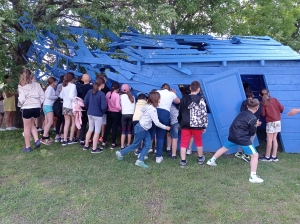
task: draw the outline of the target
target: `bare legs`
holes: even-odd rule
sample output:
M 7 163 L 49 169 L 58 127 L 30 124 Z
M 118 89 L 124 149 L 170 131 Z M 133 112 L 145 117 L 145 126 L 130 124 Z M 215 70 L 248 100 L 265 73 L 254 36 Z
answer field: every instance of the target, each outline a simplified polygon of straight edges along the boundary
M 44 132 L 43 136 L 45 137 L 49 137 L 49 131 L 53 123 L 53 112 L 49 112 L 45 115 L 45 119 Z
M 24 131 L 25 146 L 26 148 L 30 147 L 30 139 L 31 133 L 34 138 L 34 141 L 37 141 L 38 139 L 38 135 L 37 130 L 35 126 L 35 120 L 34 118 L 28 119 L 24 119 L 23 117 Z
M 273 148 L 272 155 L 272 157 L 276 157 L 277 155 L 278 146 L 277 137 L 278 132 L 274 132 L 276 133 L 267 133 L 267 138 L 266 155 L 264 156 L 269 157 L 270 157 L 272 148 Z
M 64 131 L 64 141 L 67 141 L 68 131 L 71 121 L 72 122 L 70 132 L 70 141 L 72 141 L 74 137 L 75 127 L 75 116 L 65 115 L 64 116 L 65 120 Z

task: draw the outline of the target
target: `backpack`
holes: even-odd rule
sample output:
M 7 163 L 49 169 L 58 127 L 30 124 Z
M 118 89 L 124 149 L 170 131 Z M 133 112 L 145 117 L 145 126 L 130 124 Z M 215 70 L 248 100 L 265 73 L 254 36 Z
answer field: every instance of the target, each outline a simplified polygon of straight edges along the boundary
M 64 116 L 62 114 L 62 110 L 63 106 L 62 99 L 58 98 L 54 103 L 53 106 L 53 110 L 54 116 L 60 117 Z
M 201 127 L 206 128 L 208 124 L 208 118 L 206 109 L 206 105 L 204 99 L 202 98 L 199 103 L 193 102 L 188 106 L 188 108 L 190 111 L 190 127 Z

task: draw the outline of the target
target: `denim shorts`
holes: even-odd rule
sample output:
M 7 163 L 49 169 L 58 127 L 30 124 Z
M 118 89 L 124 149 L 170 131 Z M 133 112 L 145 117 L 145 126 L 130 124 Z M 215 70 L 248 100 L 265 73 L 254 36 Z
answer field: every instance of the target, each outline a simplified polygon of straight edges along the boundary
M 172 125 L 171 124 L 170 134 L 172 139 L 178 139 L 178 134 L 180 127 L 180 126 L 178 122 L 176 123 Z
M 50 112 L 53 112 L 53 106 L 48 105 L 44 105 L 43 108 L 44 115 L 45 115 Z

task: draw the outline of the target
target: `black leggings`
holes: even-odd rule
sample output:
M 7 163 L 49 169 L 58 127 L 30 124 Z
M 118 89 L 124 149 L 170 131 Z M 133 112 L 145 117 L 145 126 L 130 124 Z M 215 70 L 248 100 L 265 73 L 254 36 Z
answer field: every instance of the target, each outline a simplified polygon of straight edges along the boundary
M 58 116 L 57 119 L 58 119 L 56 125 L 56 134 L 58 135 L 63 134 L 64 130 L 64 124 L 65 122 L 63 114 L 62 116 Z M 62 130 L 60 133 L 60 128 L 62 128 Z
M 131 134 L 132 130 L 132 122 L 133 114 L 122 114 L 122 122 L 121 120 L 122 126 L 122 134 Z
M 119 125 L 121 117 L 121 113 L 119 112 L 112 112 L 108 111 L 107 114 L 107 119 L 106 126 L 103 138 L 103 143 L 106 143 L 108 135 L 110 132 L 112 128 L 112 144 L 116 144 L 117 132 Z
M 86 129 L 88 122 L 88 118 L 87 111 L 82 111 L 82 122 L 80 132 L 80 141 L 84 141 L 86 136 Z

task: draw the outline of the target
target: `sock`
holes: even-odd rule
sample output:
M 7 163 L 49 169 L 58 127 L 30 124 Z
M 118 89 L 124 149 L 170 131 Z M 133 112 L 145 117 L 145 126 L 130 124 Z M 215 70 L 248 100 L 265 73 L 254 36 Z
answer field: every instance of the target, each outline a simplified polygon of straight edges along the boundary
M 167 151 L 171 150 L 170 149 L 170 147 L 167 147 Z
M 186 160 L 182 160 L 180 161 L 186 163 Z
M 172 154 L 172 156 L 176 156 L 176 154 Z
M 216 161 L 216 158 L 214 156 L 209 160 L 213 161 Z
M 252 172 L 251 171 L 250 176 L 256 176 L 256 172 Z

